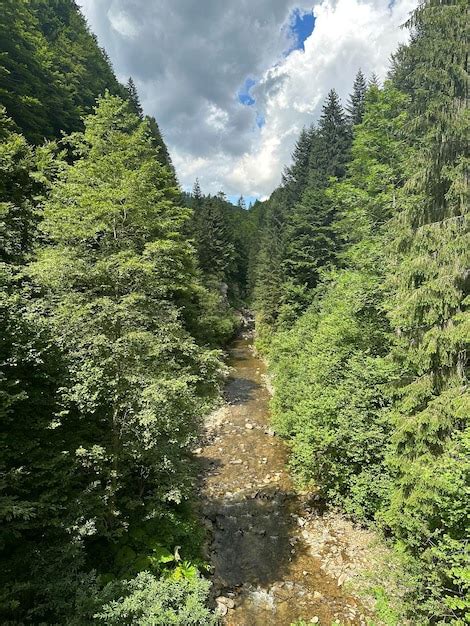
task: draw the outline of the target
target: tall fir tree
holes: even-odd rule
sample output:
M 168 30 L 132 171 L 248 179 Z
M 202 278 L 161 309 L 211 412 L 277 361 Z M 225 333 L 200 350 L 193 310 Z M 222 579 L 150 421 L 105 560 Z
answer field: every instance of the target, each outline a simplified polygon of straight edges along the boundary
M 333 265 L 338 252 L 339 244 L 334 225 L 336 217 L 334 204 L 325 192 L 331 177 L 341 179 L 344 175 L 350 149 L 350 131 L 339 99 L 335 91 L 331 90 L 324 105 L 317 129 L 310 130 L 310 150 L 308 182 L 299 201 L 293 206 L 287 217 L 284 236 L 283 265 L 285 279 L 283 300 L 286 305 L 283 315 L 287 321 L 295 319 L 311 300 L 311 291 L 317 285 L 322 271 Z
M 141 119 L 143 119 L 143 109 L 141 105 L 140 100 L 136 86 L 132 77 L 129 77 L 128 81 L 126 85 L 126 89 L 128 93 L 129 99 L 133 112 Z
M 303 128 L 296 143 L 292 156 L 292 164 L 284 170 L 282 177 L 282 184 L 285 190 L 286 211 L 300 198 L 308 182 L 309 170 L 309 165 L 313 136 L 314 132 L 313 128 Z
M 367 82 L 364 75 L 360 69 L 359 69 L 354 80 L 353 91 L 349 98 L 346 108 L 348 120 L 353 126 L 361 123 L 364 115 L 365 107 L 365 97 L 367 89 Z

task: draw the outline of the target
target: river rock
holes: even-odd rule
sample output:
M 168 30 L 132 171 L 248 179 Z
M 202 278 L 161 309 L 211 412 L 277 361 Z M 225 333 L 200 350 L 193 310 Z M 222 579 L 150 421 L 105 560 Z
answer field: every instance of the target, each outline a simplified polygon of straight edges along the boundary
M 222 617 L 228 614 L 228 608 L 225 604 L 221 603 L 218 602 L 216 611 L 217 615 L 221 616 Z
M 249 430 L 252 430 L 254 427 L 255 426 L 251 423 L 247 422 L 246 424 L 245 422 L 245 428 Z
M 317 616 L 315 616 L 311 618 L 310 622 L 315 624 L 319 623 L 319 617 Z
M 232 609 L 235 607 L 235 603 L 233 599 L 228 597 L 222 596 L 220 596 L 216 598 L 216 603 L 218 604 L 225 605 L 227 608 Z

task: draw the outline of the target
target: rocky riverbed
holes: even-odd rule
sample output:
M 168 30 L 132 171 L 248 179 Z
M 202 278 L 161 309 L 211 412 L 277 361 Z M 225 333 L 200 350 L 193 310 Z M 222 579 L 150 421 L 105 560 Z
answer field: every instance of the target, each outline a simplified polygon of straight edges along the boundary
M 201 463 L 201 515 L 208 532 L 207 557 L 213 568 L 213 600 L 224 624 L 228 626 L 288 626 L 297 620 L 329 626 L 335 624 L 365 626 L 371 618 L 371 601 L 354 593 L 354 581 L 374 564 L 374 536 L 334 513 L 327 513 L 316 495 L 296 492 L 286 468 L 287 447 L 270 428 L 268 410 L 269 400 L 264 363 L 254 355 L 251 336 L 248 332 L 232 345 L 229 364 L 231 371 L 226 388 L 226 403 L 208 419 L 206 443 L 196 451 Z

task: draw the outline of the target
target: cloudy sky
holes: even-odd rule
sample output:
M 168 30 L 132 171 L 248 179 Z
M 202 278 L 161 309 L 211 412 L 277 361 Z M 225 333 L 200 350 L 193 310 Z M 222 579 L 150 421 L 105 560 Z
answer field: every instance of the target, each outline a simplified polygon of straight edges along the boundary
M 224 190 L 232 199 L 242 194 L 248 199 L 268 196 L 279 183 L 283 166 L 288 162 L 299 130 L 318 118 L 322 103 L 329 89 L 334 87 L 345 101 L 358 68 L 368 75 L 374 72 L 382 79 L 386 74 L 390 55 L 401 41 L 406 41 L 407 32 L 399 28 L 418 0 L 321 0 L 317 2 L 298 0 L 78 0 L 91 28 L 111 58 L 118 78 L 125 82 L 131 75 L 137 86 L 145 112 L 156 117 L 168 145 L 182 186 L 189 190 L 197 176 L 205 194 Z

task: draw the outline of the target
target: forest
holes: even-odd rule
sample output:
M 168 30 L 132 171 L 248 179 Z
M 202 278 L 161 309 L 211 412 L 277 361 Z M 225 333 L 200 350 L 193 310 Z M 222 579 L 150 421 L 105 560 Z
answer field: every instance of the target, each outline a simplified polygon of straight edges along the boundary
M 468 193 L 469 141 L 468 6 L 466 0 L 424 0 L 406 22 L 411 40 L 394 52 L 386 81 L 359 72 L 351 78 L 351 96 L 343 105 L 332 84 L 318 121 L 302 130 L 280 185 L 265 202 L 231 204 L 224 194 L 204 195 L 197 179 L 191 193 L 183 192 L 157 120 L 144 114 L 134 81 L 122 85 L 74 0 L 1 0 L 0 41 L 0 365 L 0 623 L 5 624 L 145 624 L 216 625 L 219 619 L 210 602 L 210 567 L 202 551 L 205 531 L 192 510 L 198 471 L 193 452 L 201 436 L 205 416 L 219 404 L 226 374 L 224 351 L 238 331 L 242 311 L 249 308 L 256 316 L 256 350 L 268 363 L 274 394 L 271 401 L 272 428 L 289 446 L 289 471 L 303 488 L 317 490 L 324 502 L 362 526 L 373 529 L 397 553 L 410 580 L 398 624 L 463 626 L 470 622 L 469 474 L 470 461 L 468 369 L 470 268 Z

